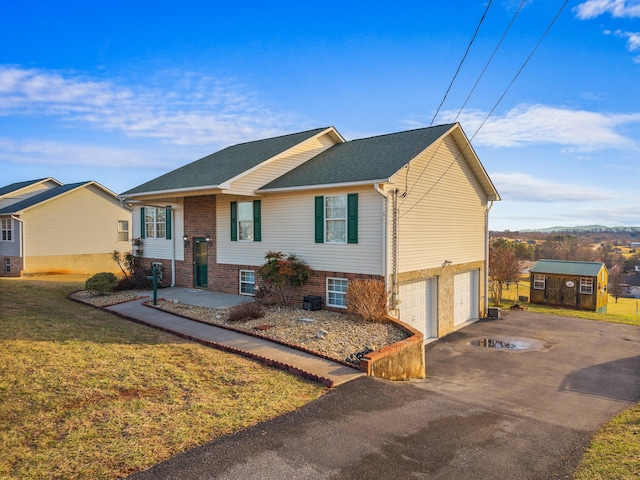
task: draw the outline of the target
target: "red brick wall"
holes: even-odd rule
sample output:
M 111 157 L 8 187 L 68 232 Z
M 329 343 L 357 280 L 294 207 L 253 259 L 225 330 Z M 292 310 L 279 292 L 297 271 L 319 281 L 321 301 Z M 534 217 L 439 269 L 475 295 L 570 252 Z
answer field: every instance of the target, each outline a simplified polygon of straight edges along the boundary
M 0 257 L 1 262 L 0 269 L 0 277 L 20 277 L 22 272 L 23 266 L 22 257 L 8 256 Z M 6 269 L 7 260 L 11 261 L 10 262 L 10 272 L 7 272 Z

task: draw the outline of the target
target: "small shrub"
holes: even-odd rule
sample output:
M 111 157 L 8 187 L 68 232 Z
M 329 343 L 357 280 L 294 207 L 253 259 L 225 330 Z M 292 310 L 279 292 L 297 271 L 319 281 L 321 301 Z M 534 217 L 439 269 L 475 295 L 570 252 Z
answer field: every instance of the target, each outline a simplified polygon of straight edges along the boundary
M 283 306 L 288 306 L 294 289 L 303 285 L 308 281 L 311 271 L 309 267 L 304 260 L 300 259 L 293 253 L 286 255 L 281 252 L 268 251 L 265 257 L 266 263 L 260 267 L 258 271 L 266 285 L 270 288 L 272 287 L 280 297 Z
M 253 319 L 262 318 L 264 315 L 264 311 L 263 307 L 260 303 L 256 302 L 252 302 L 250 303 L 244 303 L 231 308 L 228 317 L 228 321 L 245 321 Z
M 93 291 L 99 294 L 104 295 L 114 291 L 114 290 L 118 284 L 118 280 L 115 274 L 108 272 L 102 272 L 91 276 L 86 282 L 84 287 L 88 290 Z
M 349 282 L 347 293 L 347 308 L 348 312 L 356 315 L 366 320 L 377 322 L 383 322 L 387 313 L 387 302 L 388 294 L 384 282 L 377 280 L 355 280 Z

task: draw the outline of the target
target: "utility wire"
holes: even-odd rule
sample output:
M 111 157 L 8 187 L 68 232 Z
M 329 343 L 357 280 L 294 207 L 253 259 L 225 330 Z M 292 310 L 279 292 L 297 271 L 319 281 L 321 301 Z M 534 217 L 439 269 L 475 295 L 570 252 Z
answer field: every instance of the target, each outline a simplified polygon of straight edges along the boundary
M 457 121 L 462 112 L 489 66 L 504 40 L 526 0 L 522 0 L 518 8 L 514 14 L 511 20 L 493 51 L 491 55 L 477 79 L 454 120 L 454 124 Z M 424 173 L 437 153 L 443 142 L 440 142 L 431 156 L 429 160 L 423 168 L 410 189 L 407 189 L 407 177 L 405 180 L 405 188 L 402 203 L 404 203 L 404 199 L 409 195 Z M 416 151 L 416 155 L 418 154 L 419 146 Z M 408 170 L 405 175 L 408 177 Z
M 433 124 L 451 89 L 455 80 L 456 79 L 467 56 L 473 43 L 486 16 L 488 12 L 491 5 L 492 1 L 490 0 L 477 26 L 473 36 L 469 43 L 465 52 L 450 83 L 444 95 L 442 100 L 435 113 L 429 125 L 430 128 Z
M 470 146 L 472 141 L 491 116 L 497 107 L 504 98 L 534 54 L 568 3 L 568 0 L 565 0 L 553 19 L 520 68 L 487 115 L 468 142 L 432 186 L 406 211 L 401 216 L 401 217 L 409 213 L 414 208 L 433 190 L 446 174 L 462 155 L 466 149 Z

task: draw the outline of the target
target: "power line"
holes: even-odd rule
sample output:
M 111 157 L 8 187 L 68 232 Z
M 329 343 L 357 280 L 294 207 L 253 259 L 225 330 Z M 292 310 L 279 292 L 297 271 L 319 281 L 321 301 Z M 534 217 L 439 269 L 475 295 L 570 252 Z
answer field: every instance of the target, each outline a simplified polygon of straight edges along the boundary
M 569 0 L 565 0 L 553 19 L 536 44 L 531 52 L 513 78 L 494 105 L 468 142 L 432 186 L 405 212 L 401 215 L 403 216 L 407 214 L 414 208 L 433 190 L 446 174 L 462 155 L 466 149 L 470 146 L 472 141 L 491 116 L 499 104 L 504 98 L 537 50 L 540 45 L 566 6 Z
M 455 117 L 454 122 L 457 122 L 458 119 L 463 110 L 492 61 L 514 22 L 518 14 L 522 8 L 526 0 L 522 0 L 519 6 L 492 53 L 465 100 L 462 106 Z M 408 168 L 405 174 L 405 189 L 402 196 L 403 200 L 402 203 L 404 203 L 404 199 L 409 195 L 424 173 L 437 153 L 442 143 L 438 143 L 436 148 L 431 157 L 416 179 L 411 188 L 412 189 L 407 189 L 408 173 Z M 418 147 L 414 156 L 418 154 L 419 148 Z
M 435 113 L 429 125 L 430 128 L 433 124 L 453 85 L 454 82 L 457 77 L 466 58 L 474 41 L 485 18 L 488 12 L 491 5 L 492 1 L 490 0 L 481 18 L 471 39 L 463 56 L 451 81 L 444 95 L 442 100 Z

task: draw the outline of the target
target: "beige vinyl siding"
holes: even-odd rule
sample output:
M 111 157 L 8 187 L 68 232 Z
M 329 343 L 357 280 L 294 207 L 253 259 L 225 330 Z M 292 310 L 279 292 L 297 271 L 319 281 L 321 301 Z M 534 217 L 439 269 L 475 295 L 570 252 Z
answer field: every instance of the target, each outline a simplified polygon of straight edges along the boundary
M 181 261 L 184 260 L 184 244 L 183 240 L 184 232 L 184 214 L 183 199 L 181 198 L 169 203 L 163 202 L 160 204 L 153 203 L 154 206 L 171 206 L 174 210 L 172 224 L 172 239 L 168 240 L 166 239 L 144 238 L 143 245 L 144 257 L 156 259 L 166 259 L 168 260 L 172 258 L 172 248 L 175 248 L 175 260 Z M 131 239 L 140 238 L 141 234 L 140 208 L 145 205 L 134 205 L 132 212 L 132 226 L 130 227 Z
M 218 197 L 217 251 L 218 263 L 227 264 L 260 265 L 264 263 L 264 257 L 267 251 L 281 251 L 285 253 L 294 253 L 307 262 L 313 270 L 381 275 L 383 271 L 382 228 L 383 198 L 370 187 L 348 189 L 330 189 L 318 191 L 273 194 L 262 197 L 261 212 L 262 242 L 230 241 L 230 202 L 247 198 L 223 195 Z M 358 192 L 358 244 L 323 244 L 315 243 L 314 227 L 314 200 L 316 195 L 334 195 Z
M 75 255 L 101 253 L 109 253 L 115 250 L 123 250 L 123 244 L 117 241 L 118 220 L 131 220 L 131 213 L 120 206 L 119 201 L 96 186 L 90 186 L 77 189 L 26 210 L 23 215 L 25 234 L 25 255 L 30 256 L 40 256 Z
M 487 202 L 485 193 L 454 140 L 449 135 L 440 146 L 436 143 L 412 161 L 408 170 L 404 169 L 396 174 L 393 179 L 397 185 L 405 186 L 405 174 L 410 192 L 405 199 L 399 197 L 399 273 L 441 266 L 446 259 L 456 264 L 460 264 L 483 260 L 485 245 L 485 214 Z
M 337 143 L 327 133 L 319 137 L 310 139 L 277 156 L 261 165 L 258 168 L 243 176 L 236 181 L 232 182 L 230 191 L 239 195 L 253 195 L 255 190 L 263 186 L 319 154 Z

